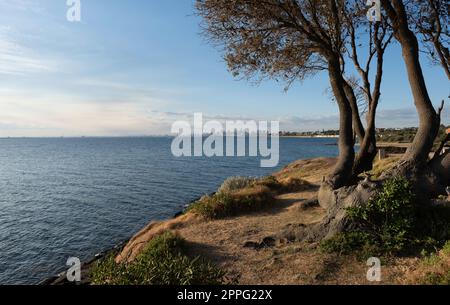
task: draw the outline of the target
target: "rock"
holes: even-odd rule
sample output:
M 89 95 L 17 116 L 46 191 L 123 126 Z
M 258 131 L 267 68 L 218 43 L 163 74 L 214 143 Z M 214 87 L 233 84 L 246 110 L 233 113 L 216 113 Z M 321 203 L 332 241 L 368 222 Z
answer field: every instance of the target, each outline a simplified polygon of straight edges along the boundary
M 260 244 L 257 242 L 252 241 L 249 241 L 245 242 L 243 247 L 246 248 L 259 249 Z
M 310 199 L 312 200 L 307 200 L 303 202 L 300 206 L 300 209 L 305 210 L 313 207 L 317 207 L 321 205 L 319 205 L 319 200 L 317 199 Z
M 260 242 L 248 241 L 244 243 L 243 247 L 246 248 L 251 248 L 257 250 L 259 250 L 265 248 L 271 248 L 276 246 L 276 239 L 272 237 L 266 237 Z
M 268 237 L 264 238 L 260 245 L 261 248 L 270 248 L 275 246 L 276 245 L 276 241 L 275 238 L 271 237 Z

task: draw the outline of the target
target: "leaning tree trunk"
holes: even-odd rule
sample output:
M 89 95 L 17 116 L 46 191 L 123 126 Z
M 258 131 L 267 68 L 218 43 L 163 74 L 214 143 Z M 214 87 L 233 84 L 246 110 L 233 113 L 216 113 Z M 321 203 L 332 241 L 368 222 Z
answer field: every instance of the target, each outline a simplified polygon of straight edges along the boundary
M 366 135 L 363 140 L 360 144 L 360 149 L 354 164 L 353 171 L 353 176 L 356 177 L 361 173 L 369 171 L 373 169 L 373 163 L 377 154 L 376 137 L 376 133 L 375 126 L 368 128 Z
M 337 189 L 347 184 L 351 178 L 353 165 L 355 157 L 352 122 L 352 110 L 349 102 L 346 96 L 344 88 L 344 79 L 343 79 L 340 67 L 339 60 L 335 59 L 329 61 L 329 74 L 331 86 L 339 108 L 340 118 L 339 149 L 339 156 L 335 167 L 332 173 L 325 182 L 333 189 Z
M 402 53 L 405 64 L 410 85 L 414 100 L 414 103 L 419 116 L 419 126 L 418 131 L 411 145 L 403 158 L 404 163 L 420 166 L 426 163 L 430 152 L 439 130 L 439 120 L 428 93 L 423 73 L 419 59 L 419 47 L 417 38 L 413 32 L 409 29 L 405 6 L 401 0 L 383 0 L 382 3 L 393 25 L 394 35 L 400 44 L 402 49 Z
M 402 53 L 406 66 L 409 80 L 416 108 L 419 115 L 419 128 L 412 144 L 404 156 L 404 160 L 410 160 L 422 164 L 428 160 L 428 157 L 439 130 L 439 120 L 428 93 L 423 74 L 419 60 L 419 51 L 417 39 L 413 33 L 408 30 L 399 32 L 399 40 L 402 47 Z
M 339 156 L 335 167 L 331 175 L 323 182 L 319 191 L 318 197 L 320 205 L 327 209 L 337 204 L 334 198 L 334 191 L 342 188 L 350 183 L 352 178 L 352 171 L 355 157 L 353 133 L 352 114 L 352 110 L 344 89 L 344 81 L 341 71 L 339 60 L 336 58 L 329 60 L 329 75 L 331 87 L 339 108 L 340 118 L 339 149 Z
M 419 126 L 418 131 L 412 143 L 403 157 L 401 162 L 390 172 L 384 176 L 395 175 L 402 175 L 409 179 L 414 185 L 417 195 L 424 200 L 437 193 L 442 192 L 443 186 L 439 185 L 441 180 L 428 164 L 429 155 L 432 149 L 435 140 L 438 134 L 440 121 L 439 116 L 434 108 L 428 93 L 423 73 L 419 59 L 419 46 L 417 38 L 413 32 L 409 29 L 408 18 L 403 0 L 382 0 L 382 4 L 392 24 L 395 38 L 400 43 L 410 85 L 413 96 L 416 109 L 419 116 Z
M 347 81 L 344 81 L 344 91 L 349 102 L 352 113 L 353 129 L 361 144 L 365 136 L 365 129 L 362 123 L 358 107 L 357 99 L 354 92 L 353 88 L 349 85 Z

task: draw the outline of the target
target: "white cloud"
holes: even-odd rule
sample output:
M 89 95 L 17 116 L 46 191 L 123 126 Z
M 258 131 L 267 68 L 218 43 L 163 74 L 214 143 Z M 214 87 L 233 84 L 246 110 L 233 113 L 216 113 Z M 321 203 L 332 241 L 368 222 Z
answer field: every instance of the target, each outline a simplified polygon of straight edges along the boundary
M 31 90 L 25 91 L 9 88 L 0 88 L 0 104 L 2 108 L 0 115 L 0 137 L 15 136 L 125 136 L 148 135 L 165 135 L 170 134 L 172 124 L 178 120 L 192 121 L 194 112 L 183 111 L 163 111 L 154 109 L 176 109 L 175 105 L 155 96 L 142 94 L 128 95 L 117 100 L 110 100 L 90 98 L 84 98 L 80 96 L 54 92 L 50 93 Z M 279 121 L 282 130 L 295 131 L 310 131 L 326 129 L 337 129 L 339 120 L 337 114 L 325 116 L 295 116 L 291 115 L 281 116 L 260 116 L 204 113 L 204 120 L 217 120 L 221 122 L 228 120 L 250 120 Z M 402 127 L 417 126 L 418 121 L 415 109 L 411 108 L 379 110 L 377 120 L 377 127 Z M 121 88 L 125 90 L 127 85 L 105 82 L 95 84 Z M 450 107 L 447 107 L 443 117 L 444 124 L 449 124 Z
M 26 75 L 34 73 L 49 72 L 54 71 L 56 66 L 54 63 L 43 59 L 31 49 L 28 48 L 16 40 L 12 39 L 10 34 L 11 30 L 9 27 L 2 27 L 0 30 L 0 74 L 13 75 Z
M 168 134 L 168 132 L 157 118 L 149 116 L 147 110 L 151 102 L 129 102 L 104 104 L 93 101 L 85 101 L 71 96 L 46 96 L 32 97 L 25 95 L 10 94 L 0 92 L 0 103 L 2 107 L 0 114 L 0 137 L 17 136 L 125 136 L 159 134 Z

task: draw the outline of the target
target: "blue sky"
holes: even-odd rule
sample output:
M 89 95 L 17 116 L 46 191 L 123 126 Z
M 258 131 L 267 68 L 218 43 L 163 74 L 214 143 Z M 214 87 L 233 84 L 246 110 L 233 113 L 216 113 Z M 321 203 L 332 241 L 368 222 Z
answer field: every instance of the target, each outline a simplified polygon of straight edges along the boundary
M 284 84 L 273 81 L 266 81 L 256 86 L 233 78 L 229 73 L 219 51 L 210 45 L 201 37 L 198 18 L 194 15 L 193 0 L 82 0 L 81 23 L 71 23 L 66 20 L 67 5 L 65 0 L 0 0 L 0 106 L 0 136 L 112 136 L 170 134 L 170 124 L 175 120 L 190 118 L 194 112 L 203 112 L 206 118 L 241 118 L 261 120 L 279 120 L 284 130 L 317 130 L 337 127 L 337 106 L 330 101 L 327 76 L 323 74 L 294 85 L 288 92 L 284 92 Z M 394 45 L 387 54 L 384 83 L 378 125 L 382 127 L 416 126 L 417 121 L 399 47 Z M 436 104 L 449 94 L 448 82 L 442 70 L 432 66 L 424 59 L 423 64 L 430 93 Z M 444 122 L 449 123 L 450 106 L 446 108 Z

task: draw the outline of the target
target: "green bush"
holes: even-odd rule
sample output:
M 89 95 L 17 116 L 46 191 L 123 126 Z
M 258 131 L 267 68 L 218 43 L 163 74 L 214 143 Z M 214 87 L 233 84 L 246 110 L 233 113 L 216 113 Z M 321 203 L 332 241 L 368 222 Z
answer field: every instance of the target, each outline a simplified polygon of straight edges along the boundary
M 210 196 L 205 196 L 193 204 L 188 208 L 187 212 L 191 211 L 192 212 L 197 213 L 210 219 L 214 219 L 224 217 L 232 214 L 233 206 L 234 206 L 233 199 L 231 195 L 226 193 L 217 193 Z
M 395 178 L 387 180 L 383 186 L 382 190 L 369 200 L 367 204 L 359 207 L 348 209 L 348 214 L 351 220 L 357 223 L 361 231 L 369 234 L 373 244 L 381 246 L 385 252 L 400 252 L 407 246 L 409 241 L 414 239 L 413 231 L 416 218 L 416 212 L 414 206 L 414 201 L 415 197 L 412 191 L 410 183 L 406 180 L 402 178 Z
M 155 238 L 150 242 L 142 253 L 131 263 L 127 263 L 117 264 L 114 260 L 114 256 L 110 256 L 95 265 L 91 273 L 92 283 L 95 285 L 213 285 L 223 283 L 224 276 L 224 272 L 199 258 L 192 259 L 183 254 L 184 240 L 171 233 L 167 232 Z
M 356 249 L 362 249 L 371 243 L 369 241 L 370 236 L 366 233 L 357 231 L 355 232 L 351 232 L 338 234 L 330 239 L 323 240 L 320 244 L 321 249 L 325 252 L 330 253 L 346 254 L 350 254 Z
M 436 207 L 417 203 L 410 184 L 405 178 L 393 178 L 386 181 L 380 191 L 364 205 L 347 209 L 349 219 L 353 224 L 355 229 L 351 232 L 344 232 L 328 240 L 322 242 L 321 247 L 328 252 L 336 252 L 348 254 L 352 252 L 364 252 L 370 250 L 373 255 L 396 254 L 404 254 L 431 249 L 435 250 L 442 246 L 450 237 L 450 209 L 445 207 Z

